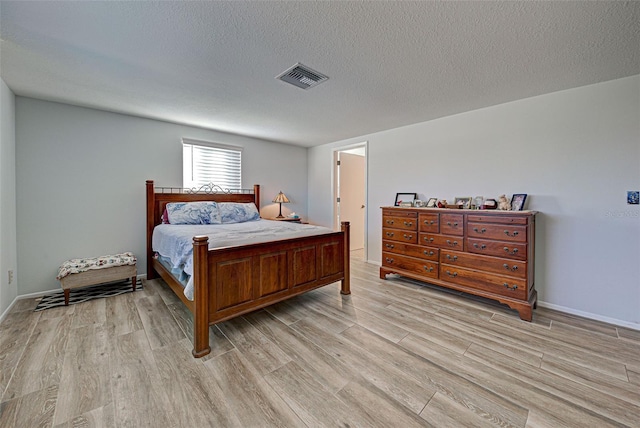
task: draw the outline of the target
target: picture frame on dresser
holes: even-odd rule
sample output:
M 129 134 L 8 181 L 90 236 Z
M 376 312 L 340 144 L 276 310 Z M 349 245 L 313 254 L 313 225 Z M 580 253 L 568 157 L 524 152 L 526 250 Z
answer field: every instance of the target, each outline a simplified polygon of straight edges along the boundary
M 417 193 L 396 193 L 396 196 L 394 206 L 413 206 L 413 201 L 418 198 L 417 197 Z M 411 205 L 407 205 L 408 202 Z
M 430 198 L 427 203 L 426 206 L 428 208 L 436 208 L 437 206 L 437 198 Z
M 463 210 L 464 209 L 470 209 L 471 207 L 471 202 L 472 198 L 470 197 L 455 197 L 454 202 L 455 205 L 462 205 Z
M 511 210 L 514 211 L 522 211 L 524 208 L 527 196 L 527 194 L 513 194 L 511 201 Z

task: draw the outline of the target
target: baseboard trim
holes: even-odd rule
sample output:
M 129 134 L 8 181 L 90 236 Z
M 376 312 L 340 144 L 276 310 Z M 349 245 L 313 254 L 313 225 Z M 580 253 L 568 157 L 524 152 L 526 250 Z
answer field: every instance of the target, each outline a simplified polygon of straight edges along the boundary
M 3 313 L 0 316 L 0 323 L 4 320 L 12 308 L 18 300 L 19 298 L 19 296 L 18 296 L 13 299 L 13 300 Z
M 554 310 L 561 312 L 586 318 L 597 321 L 599 321 L 618 326 L 640 331 L 640 323 L 634 323 L 587 312 L 582 311 L 542 301 L 538 301 L 538 305 L 541 307 Z

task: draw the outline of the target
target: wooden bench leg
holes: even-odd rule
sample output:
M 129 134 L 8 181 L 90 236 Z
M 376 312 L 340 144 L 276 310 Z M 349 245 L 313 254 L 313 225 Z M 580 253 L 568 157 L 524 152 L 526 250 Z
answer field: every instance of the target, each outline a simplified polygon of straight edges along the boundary
M 132 289 L 135 293 L 136 290 L 136 286 L 137 278 L 138 277 L 134 276 L 131 278 L 132 284 Z
M 65 306 L 68 306 L 69 304 L 70 293 L 70 289 L 64 289 L 64 292 Z

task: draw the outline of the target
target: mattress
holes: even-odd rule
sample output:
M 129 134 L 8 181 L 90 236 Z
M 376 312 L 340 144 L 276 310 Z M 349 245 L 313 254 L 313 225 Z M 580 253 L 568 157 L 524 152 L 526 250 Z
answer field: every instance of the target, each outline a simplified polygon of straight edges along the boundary
M 152 236 L 152 248 L 164 265 L 185 285 L 184 294 L 189 300 L 193 300 L 193 237 L 206 235 L 209 239 L 209 249 L 241 246 L 258 243 L 332 233 L 332 229 L 318 226 L 260 219 L 260 220 L 241 223 L 205 225 L 180 225 L 162 224 L 155 227 Z

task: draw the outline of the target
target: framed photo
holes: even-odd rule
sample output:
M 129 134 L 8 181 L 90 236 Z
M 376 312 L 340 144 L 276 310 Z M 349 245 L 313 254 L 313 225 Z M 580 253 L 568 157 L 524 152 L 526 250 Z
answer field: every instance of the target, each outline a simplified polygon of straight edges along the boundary
M 394 206 L 408 206 L 405 204 L 409 203 L 408 207 L 409 206 L 413 206 L 413 201 L 418 198 L 417 197 L 417 193 L 397 193 L 396 195 L 395 202 Z
M 471 207 L 471 197 L 455 197 L 454 202 L 455 205 L 462 205 L 463 210 L 464 209 L 470 209 Z
M 513 194 L 511 201 L 511 209 L 514 211 L 520 211 L 524 209 L 525 202 L 527 197 L 527 194 Z
M 430 198 L 427 203 L 426 206 L 428 208 L 433 208 L 437 207 L 437 198 Z

